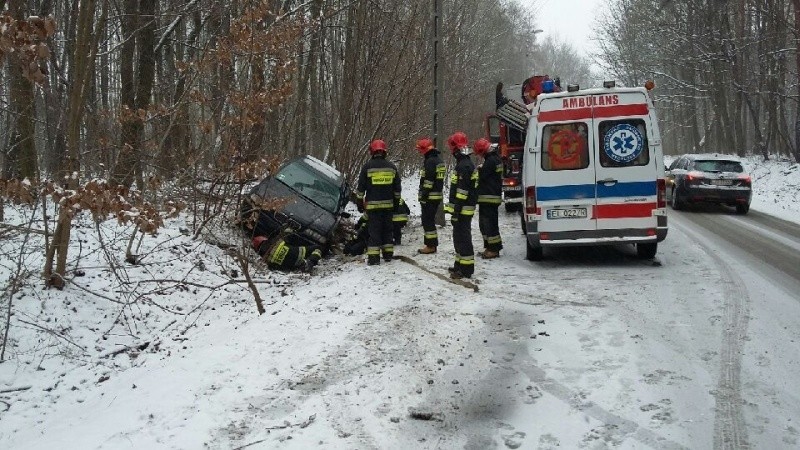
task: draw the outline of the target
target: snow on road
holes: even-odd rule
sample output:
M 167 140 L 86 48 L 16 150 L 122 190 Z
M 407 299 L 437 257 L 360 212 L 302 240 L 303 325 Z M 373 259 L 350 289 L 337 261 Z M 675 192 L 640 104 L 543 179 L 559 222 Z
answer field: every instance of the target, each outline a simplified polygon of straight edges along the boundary
M 399 260 L 373 268 L 359 262 L 324 261 L 317 276 L 265 274 L 259 277 L 268 312 L 257 317 L 246 289 L 231 284 L 212 292 L 201 289 L 151 294 L 151 301 L 124 308 L 73 288 L 60 292 L 30 290 L 19 302 L 21 320 L 47 319 L 83 348 L 82 352 L 60 339 L 45 340 L 19 324 L 11 330 L 21 346 L 14 362 L 0 365 L 0 390 L 31 386 L 25 390 L 0 395 L 9 408 L 0 414 L 0 447 L 17 449 L 74 448 L 138 449 L 407 448 L 795 448 L 798 444 L 800 355 L 796 352 L 800 317 L 798 294 L 778 273 L 766 278 L 757 257 L 740 253 L 681 214 L 670 211 L 670 232 L 655 261 L 638 260 L 632 247 L 565 249 L 536 264 L 524 260 L 525 244 L 515 215 L 502 215 L 503 257 L 491 261 L 477 260 L 476 277 L 480 293 L 443 281 Z M 200 246 L 178 232 L 175 222 L 159 237 L 170 245 L 152 243 L 158 265 L 128 271 L 127 278 L 187 272 L 208 284 L 223 282 L 224 253 L 214 246 Z M 412 256 L 426 268 L 444 273 L 452 261 L 449 227 L 441 230 L 441 252 L 428 257 L 413 254 L 422 241 L 416 217 L 397 253 Z M 114 278 L 100 268 L 103 256 L 98 253 L 96 269 L 87 263 L 86 285 L 97 290 Z M 153 343 L 142 351 L 110 355 L 108 351 L 145 340 Z M 90 229 L 82 235 L 85 254 L 95 255 Z M 109 331 L 102 340 L 86 326 Z M 205 299 L 205 309 L 192 311 L 199 299 Z

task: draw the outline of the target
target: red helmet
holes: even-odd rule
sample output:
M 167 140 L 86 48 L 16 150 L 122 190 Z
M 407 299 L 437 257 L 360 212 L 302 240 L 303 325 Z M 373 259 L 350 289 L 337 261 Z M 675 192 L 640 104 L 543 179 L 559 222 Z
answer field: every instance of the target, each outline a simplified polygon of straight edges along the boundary
M 491 146 L 491 144 L 488 140 L 484 138 L 479 138 L 474 144 L 474 149 L 475 153 L 479 155 L 483 155 L 488 151 Z
M 268 238 L 264 236 L 256 236 L 252 239 L 252 243 L 253 249 L 259 252 L 260 248 L 263 243 L 268 241 Z
M 432 140 L 428 138 L 420 138 L 416 143 L 416 148 L 420 154 L 425 155 L 429 151 L 435 148 L 434 144 Z
M 468 139 L 465 133 L 459 131 L 452 134 L 448 140 L 448 144 L 452 153 L 462 152 L 463 153 L 466 151 L 468 154 Z
M 379 152 L 381 152 L 386 153 L 387 151 L 386 143 L 382 140 L 378 139 L 372 141 L 369 147 L 369 152 L 373 155 Z

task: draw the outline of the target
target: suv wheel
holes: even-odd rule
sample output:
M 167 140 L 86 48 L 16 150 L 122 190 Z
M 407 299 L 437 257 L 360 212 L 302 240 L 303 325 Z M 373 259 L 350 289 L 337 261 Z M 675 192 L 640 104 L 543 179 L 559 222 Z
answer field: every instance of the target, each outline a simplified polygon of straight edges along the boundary
M 657 243 L 636 243 L 637 256 L 641 259 L 650 259 L 654 258 L 657 252 Z
M 671 196 L 671 206 L 673 210 L 679 210 L 683 208 L 685 204 L 681 201 L 679 197 L 677 188 L 673 188 Z
M 737 214 L 744 215 L 748 213 L 750 205 L 746 204 L 737 204 L 736 206 L 736 210 Z

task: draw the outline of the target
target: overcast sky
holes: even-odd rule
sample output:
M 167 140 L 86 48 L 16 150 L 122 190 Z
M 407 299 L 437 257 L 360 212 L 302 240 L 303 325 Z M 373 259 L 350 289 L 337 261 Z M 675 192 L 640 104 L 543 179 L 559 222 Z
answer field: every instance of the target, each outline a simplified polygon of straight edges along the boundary
M 598 8 L 608 2 L 601 0 L 517 0 L 524 5 L 535 9 L 537 21 L 537 27 L 544 32 L 538 36 L 544 38 L 557 35 L 571 43 L 585 56 L 589 56 L 596 47 L 591 40 L 594 18 Z

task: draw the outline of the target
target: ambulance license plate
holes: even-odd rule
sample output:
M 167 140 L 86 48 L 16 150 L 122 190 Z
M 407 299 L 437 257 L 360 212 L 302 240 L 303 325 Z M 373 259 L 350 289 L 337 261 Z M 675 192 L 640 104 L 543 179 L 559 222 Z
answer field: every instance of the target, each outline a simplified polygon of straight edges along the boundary
M 587 208 L 571 208 L 569 209 L 553 209 L 547 210 L 547 219 L 559 219 L 588 218 Z

